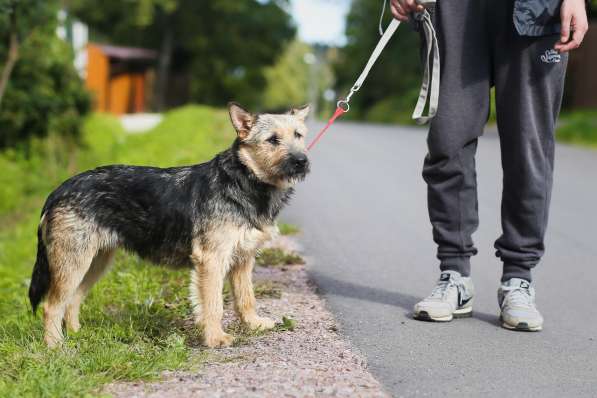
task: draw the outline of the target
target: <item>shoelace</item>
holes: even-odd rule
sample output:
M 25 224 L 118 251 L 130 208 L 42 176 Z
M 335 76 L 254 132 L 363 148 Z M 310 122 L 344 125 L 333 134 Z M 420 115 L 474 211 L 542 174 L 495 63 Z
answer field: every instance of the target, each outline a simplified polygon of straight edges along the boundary
M 511 305 L 525 307 L 532 306 L 533 300 L 531 294 L 529 290 L 518 286 L 508 287 L 503 286 L 502 290 L 505 294 L 503 303 L 507 302 Z
M 430 298 L 441 298 L 443 299 L 447 293 L 450 287 L 457 287 L 457 284 L 451 279 L 447 280 L 440 280 L 434 288 L 431 293 Z

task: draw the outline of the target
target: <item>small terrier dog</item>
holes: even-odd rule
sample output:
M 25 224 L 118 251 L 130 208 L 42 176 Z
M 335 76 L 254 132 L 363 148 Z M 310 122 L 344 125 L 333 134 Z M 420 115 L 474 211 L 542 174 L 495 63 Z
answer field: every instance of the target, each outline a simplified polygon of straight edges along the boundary
M 192 267 L 191 297 L 195 299 L 196 322 L 203 328 L 204 343 L 211 348 L 229 346 L 234 338 L 222 330 L 224 280 L 228 274 L 232 287 L 236 310 L 241 320 L 252 329 L 272 329 L 275 321 L 256 314 L 252 278 L 254 259 L 258 248 L 277 233 L 275 219 L 292 194 L 295 183 L 303 179 L 310 170 L 305 148 L 307 106 L 281 114 L 251 114 L 235 103 L 229 103 L 229 114 L 238 136 L 230 148 L 220 153 L 209 162 L 185 167 L 162 168 L 119 165 L 100 167 L 70 178 L 49 195 L 43 208 L 38 231 L 38 250 L 28 295 L 34 312 L 44 296 L 44 341 L 52 348 L 63 341 L 62 322 L 71 331 L 79 330 L 79 308 L 86 295 L 108 267 L 117 248 L 121 247 L 155 263 L 178 267 Z

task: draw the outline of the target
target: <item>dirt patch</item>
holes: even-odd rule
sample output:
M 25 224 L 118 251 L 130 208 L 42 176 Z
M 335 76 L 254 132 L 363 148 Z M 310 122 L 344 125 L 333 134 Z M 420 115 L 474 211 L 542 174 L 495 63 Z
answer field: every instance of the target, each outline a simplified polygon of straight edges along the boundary
M 227 349 L 206 350 L 209 354 L 208 361 L 195 372 L 166 372 L 160 382 L 117 383 L 109 386 L 104 391 L 119 397 L 186 397 L 190 396 L 241 397 L 387 397 L 381 386 L 367 370 L 364 357 L 355 350 L 345 338 L 338 334 L 335 320 L 308 279 L 304 264 L 274 267 L 257 267 L 255 274 L 256 284 L 268 284 L 280 287 L 282 295 L 258 299 L 259 314 L 273 318 L 280 322 L 284 316 L 295 321 L 291 330 L 281 327 L 274 331 L 246 338 L 241 337 L 237 345 Z M 225 312 L 225 324 L 231 328 L 237 328 L 237 322 L 229 303 Z M 280 247 L 296 249 L 288 238 L 280 238 L 283 240 L 272 243 Z

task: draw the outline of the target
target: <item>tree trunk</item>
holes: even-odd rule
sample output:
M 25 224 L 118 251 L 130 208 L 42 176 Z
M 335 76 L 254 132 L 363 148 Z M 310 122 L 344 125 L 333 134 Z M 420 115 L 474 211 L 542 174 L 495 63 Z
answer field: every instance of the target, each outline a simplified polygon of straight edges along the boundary
M 6 62 L 0 76 L 0 107 L 5 93 L 13 70 L 16 63 L 18 59 L 19 51 L 19 44 L 16 20 L 16 10 L 13 9 L 11 13 L 10 20 L 10 29 L 9 48 Z
M 166 97 L 171 63 L 173 48 L 173 43 L 174 35 L 170 20 L 167 20 L 159 54 L 156 86 L 155 95 L 155 104 L 158 111 L 163 111 L 166 105 Z

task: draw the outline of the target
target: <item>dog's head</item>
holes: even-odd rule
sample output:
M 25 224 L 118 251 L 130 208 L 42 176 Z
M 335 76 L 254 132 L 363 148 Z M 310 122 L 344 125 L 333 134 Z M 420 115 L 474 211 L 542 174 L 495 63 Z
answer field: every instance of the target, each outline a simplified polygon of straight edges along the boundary
M 235 103 L 229 103 L 229 111 L 232 123 L 237 132 L 239 143 L 239 158 L 261 181 L 282 188 L 286 188 L 303 179 L 309 171 L 309 161 L 306 154 L 305 143 L 305 136 L 307 132 L 305 120 L 309 112 L 309 106 L 290 110 L 283 114 L 272 114 L 268 113 L 253 115 Z

